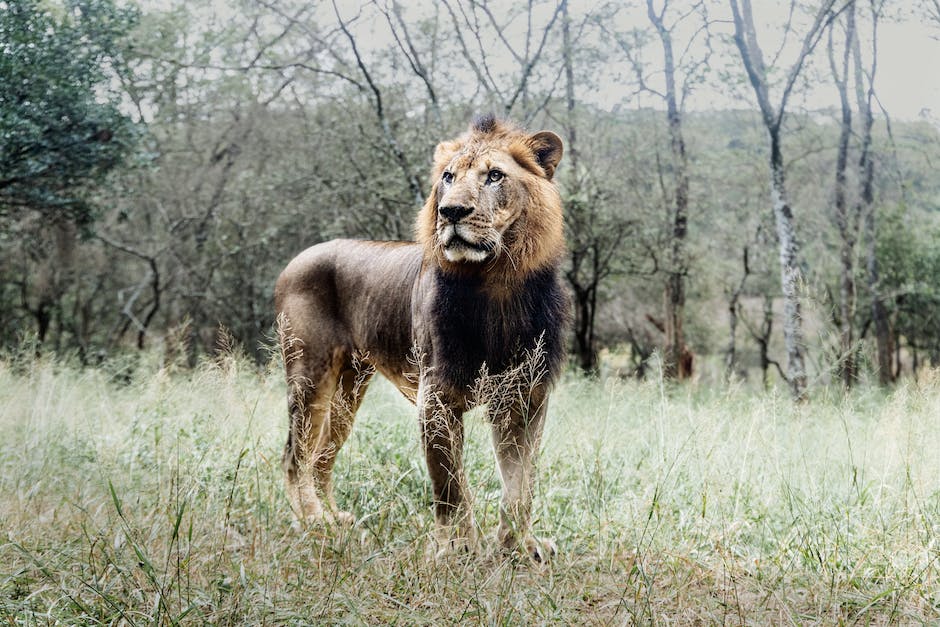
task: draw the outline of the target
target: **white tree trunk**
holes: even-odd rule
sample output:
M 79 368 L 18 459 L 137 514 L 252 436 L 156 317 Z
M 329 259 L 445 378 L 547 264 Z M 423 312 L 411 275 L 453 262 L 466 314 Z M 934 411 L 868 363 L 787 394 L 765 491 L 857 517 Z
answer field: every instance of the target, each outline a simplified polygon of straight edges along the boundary
M 806 371 L 803 351 L 805 345 L 802 326 L 800 294 L 803 281 L 802 271 L 798 262 L 798 246 L 792 212 L 787 200 L 782 159 L 777 148 L 773 152 L 771 167 L 771 196 L 779 244 L 782 294 L 784 303 L 783 322 L 784 341 L 787 358 L 787 370 L 788 382 L 795 398 L 803 399 L 806 389 Z

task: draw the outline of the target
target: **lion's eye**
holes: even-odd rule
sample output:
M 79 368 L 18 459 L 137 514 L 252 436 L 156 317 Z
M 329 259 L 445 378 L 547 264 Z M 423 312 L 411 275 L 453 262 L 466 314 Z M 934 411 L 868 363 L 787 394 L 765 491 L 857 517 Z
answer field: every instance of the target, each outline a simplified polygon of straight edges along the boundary
M 445 184 L 449 184 L 448 185 L 452 183 L 454 179 L 454 174 L 448 171 L 444 171 L 442 176 L 442 180 Z
M 489 171 L 487 178 L 487 184 L 494 183 L 501 181 L 505 176 L 503 172 L 494 169 Z

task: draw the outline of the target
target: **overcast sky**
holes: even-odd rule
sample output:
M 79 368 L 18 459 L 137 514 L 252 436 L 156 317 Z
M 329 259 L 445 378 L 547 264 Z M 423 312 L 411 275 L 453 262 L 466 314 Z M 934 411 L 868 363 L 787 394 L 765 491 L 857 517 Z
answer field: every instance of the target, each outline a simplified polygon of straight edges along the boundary
M 923 11 L 914 11 L 918 0 L 888 0 L 894 14 L 879 25 L 877 95 L 893 118 L 910 120 L 926 118 L 940 125 L 940 23 L 929 23 Z M 356 28 L 362 28 L 369 34 L 358 42 L 361 47 L 374 52 L 395 44 L 387 25 L 368 0 L 335 0 L 345 20 L 360 15 Z M 768 59 L 780 44 L 783 26 L 787 20 L 790 3 L 783 0 L 752 0 L 761 45 Z M 742 83 L 735 87 L 723 83 L 713 75 L 711 84 L 699 88 L 688 104 L 692 109 L 754 106 L 749 86 Z M 809 93 L 799 93 L 791 104 L 812 109 L 833 108 L 839 104 L 828 71 L 824 39 L 820 44 L 813 59 L 819 78 L 812 81 Z M 606 107 L 636 102 L 630 100 L 634 88 L 630 83 L 631 71 L 625 60 L 620 66 L 609 68 L 610 76 L 623 79 L 604 81 L 591 92 L 578 95 Z M 650 29 L 644 1 L 624 2 L 613 26 L 621 32 L 636 28 Z M 730 13 L 727 2 L 713 0 L 709 5 L 713 32 L 720 36 L 731 32 Z M 718 46 L 714 65 L 734 68 L 735 72 L 740 71 L 740 61 L 733 46 Z M 401 0 L 405 16 L 429 16 L 434 0 Z M 336 22 L 331 2 L 314 4 L 317 17 L 325 22 Z M 589 0 L 569 0 L 573 18 L 593 9 L 597 4 Z M 216 18 L 224 19 L 232 14 L 233 3 L 226 0 L 212 0 Z M 781 56 L 781 66 L 790 63 L 799 44 L 799 36 L 788 39 L 789 45 Z M 651 46 L 644 56 L 651 66 L 662 65 L 661 50 Z M 170 0 L 141 0 L 145 10 L 170 8 Z M 538 17 L 547 21 L 554 7 L 554 3 L 545 3 L 545 15 L 536 17 L 534 27 L 539 28 Z M 514 26 L 519 34 L 524 32 L 525 24 L 520 18 Z M 641 104 L 656 107 L 657 101 L 647 96 Z M 675 41 L 684 45 L 683 32 L 678 32 Z M 802 34 L 805 21 L 797 24 L 798 35 Z M 510 40 L 515 36 L 512 26 L 506 33 Z M 686 6 L 688 2 L 673 2 L 673 6 Z M 500 12 L 504 5 L 493 3 Z M 698 52 L 694 46 L 690 53 L 694 55 Z

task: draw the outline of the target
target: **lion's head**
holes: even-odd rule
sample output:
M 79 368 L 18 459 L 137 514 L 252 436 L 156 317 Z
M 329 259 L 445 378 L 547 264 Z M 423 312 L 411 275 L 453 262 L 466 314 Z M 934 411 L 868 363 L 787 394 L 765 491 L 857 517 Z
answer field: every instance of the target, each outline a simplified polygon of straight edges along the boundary
M 562 140 L 552 132 L 529 134 L 517 127 L 488 115 L 475 120 L 467 132 L 453 141 L 446 141 L 437 146 L 432 169 L 432 191 L 417 219 L 417 237 L 428 255 L 445 269 L 503 266 L 512 275 L 524 274 L 558 261 L 563 253 L 563 222 L 560 196 L 552 178 L 563 153 Z

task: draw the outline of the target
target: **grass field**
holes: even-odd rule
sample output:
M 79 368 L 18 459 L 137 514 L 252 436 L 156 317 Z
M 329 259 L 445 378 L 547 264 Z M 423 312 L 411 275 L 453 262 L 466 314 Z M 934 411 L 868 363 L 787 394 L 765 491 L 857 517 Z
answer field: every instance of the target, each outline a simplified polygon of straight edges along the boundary
M 658 382 L 595 382 L 569 376 L 559 386 L 553 399 L 540 463 L 535 528 L 558 542 L 560 553 L 548 568 L 506 558 L 491 548 L 499 489 L 486 426 L 478 414 L 470 415 L 467 460 L 478 522 L 490 541 L 477 555 L 435 558 L 430 548 L 430 497 L 413 408 L 383 381 L 373 384 L 337 468 L 338 502 L 361 518 L 349 531 L 293 533 L 278 462 L 287 424 L 282 377 L 275 367 L 260 373 L 236 359 L 225 359 L 171 374 L 141 363 L 126 377 L 115 364 L 95 371 L 56 366 L 44 360 L 17 365 L 0 361 L 0 621 L 11 624 L 524 624 L 658 624 L 937 623 L 940 614 L 940 374 L 887 391 L 819 392 L 811 402 L 797 406 L 783 393 L 697 387 L 669 389 Z

